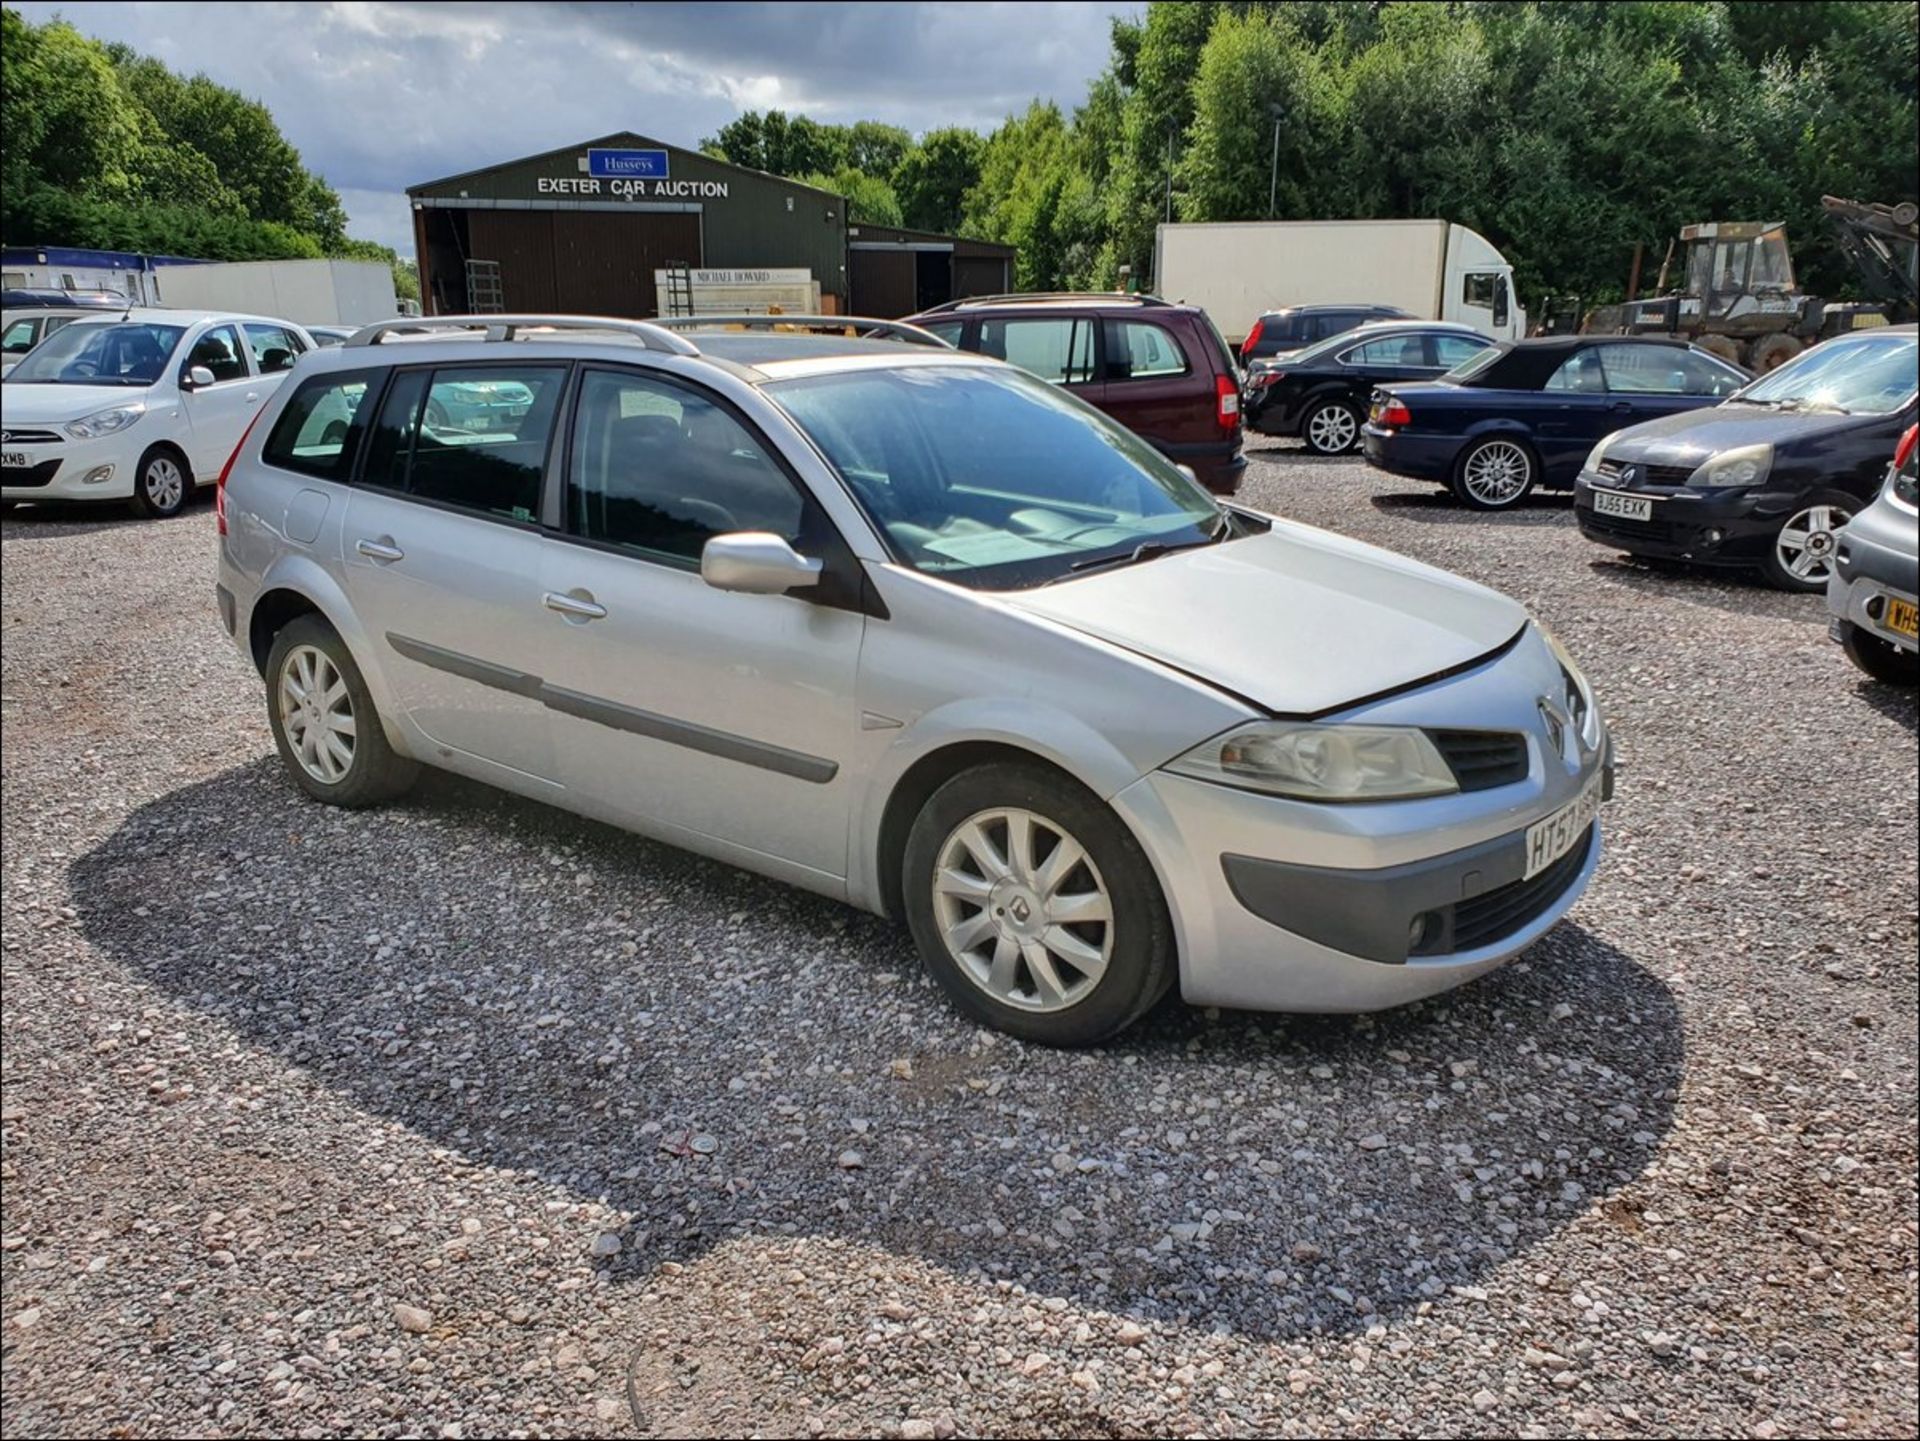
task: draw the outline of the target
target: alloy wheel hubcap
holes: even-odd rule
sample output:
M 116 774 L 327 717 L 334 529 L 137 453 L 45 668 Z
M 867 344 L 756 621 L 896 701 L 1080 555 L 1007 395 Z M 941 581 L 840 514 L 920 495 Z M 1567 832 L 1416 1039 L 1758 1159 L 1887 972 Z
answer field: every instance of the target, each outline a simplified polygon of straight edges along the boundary
M 157 509 L 170 510 L 180 503 L 184 489 L 184 480 L 178 465 L 168 458 L 160 457 L 151 462 L 145 473 L 145 486 L 148 498 Z
M 1466 487 L 1475 499 L 1489 505 L 1503 505 L 1511 503 L 1523 493 L 1530 475 L 1530 463 L 1524 451 L 1510 442 L 1494 442 L 1481 447 L 1468 459 L 1464 472 Z
M 1795 578 L 1809 583 L 1824 582 L 1830 574 L 1838 545 L 1834 532 L 1851 520 L 1851 513 L 1838 505 L 1816 505 L 1796 514 L 1784 525 L 1776 544 L 1776 553 L 1782 567 Z
M 956 826 L 940 849 L 932 884 L 935 919 L 949 954 L 972 983 L 1001 1003 L 1027 1011 L 1058 1011 L 1079 1002 L 1096 988 L 1111 958 L 1113 938 L 1112 902 L 1102 877 L 1084 848 L 1063 827 L 1039 814 L 1019 808 L 998 808 L 977 813 Z
M 330 658 L 315 646 L 299 646 L 289 653 L 281 669 L 279 691 L 280 720 L 289 745 L 302 768 L 313 778 L 329 785 L 338 783 L 352 767 L 356 744 L 356 723 L 346 681 Z
M 1327 406 L 1316 412 L 1309 423 L 1309 438 L 1316 448 L 1330 452 L 1344 451 L 1352 445 L 1356 428 L 1353 415 L 1342 406 Z

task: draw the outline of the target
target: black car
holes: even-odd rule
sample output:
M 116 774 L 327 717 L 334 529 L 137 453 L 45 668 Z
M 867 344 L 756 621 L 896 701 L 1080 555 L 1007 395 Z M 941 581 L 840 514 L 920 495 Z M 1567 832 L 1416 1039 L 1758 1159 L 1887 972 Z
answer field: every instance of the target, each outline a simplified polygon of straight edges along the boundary
M 1495 343 L 1469 326 L 1440 322 L 1382 321 L 1367 323 L 1279 361 L 1256 362 L 1245 379 L 1242 410 L 1247 427 L 1270 436 L 1298 436 L 1318 455 L 1339 455 L 1356 448 L 1374 386 L 1391 382 L 1437 378 Z
M 1351 329 L 1367 321 L 1381 319 L 1411 319 L 1407 312 L 1391 306 L 1371 304 L 1314 304 L 1288 307 L 1264 313 L 1255 320 L 1241 345 L 1240 355 L 1242 366 L 1249 365 L 1256 360 L 1294 352 Z
M 1811 592 L 1826 589 L 1838 544 L 1833 532 L 1868 505 L 1882 483 L 1888 455 L 1916 415 L 1916 372 L 1920 348 L 1914 325 L 1852 333 L 1816 345 L 1712 408 L 1652 421 L 1616 432 L 1594 447 L 1576 484 L 1576 516 L 1583 534 L 1597 543 L 1638 555 L 1759 569 L 1770 583 L 1785 590 Z
M 122 309 L 130 305 L 126 297 L 110 290 L 81 291 L 52 288 L 7 288 L 0 292 L 0 308 Z
M 1517 507 L 1537 487 L 1569 489 L 1595 443 L 1624 427 L 1713 405 L 1748 384 L 1750 374 L 1682 341 L 1646 337 L 1574 336 L 1503 342 L 1486 348 L 1438 381 L 1383 385 L 1374 395 L 1361 441 L 1369 464 L 1393 474 L 1422 479 L 1451 489 L 1463 506 L 1488 511 Z

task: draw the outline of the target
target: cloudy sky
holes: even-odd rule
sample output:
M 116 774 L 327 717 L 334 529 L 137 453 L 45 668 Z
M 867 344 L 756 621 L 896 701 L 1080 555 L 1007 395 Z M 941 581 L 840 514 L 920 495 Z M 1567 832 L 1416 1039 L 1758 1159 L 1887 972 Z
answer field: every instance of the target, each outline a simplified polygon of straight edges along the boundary
M 17 8 L 36 23 L 60 14 L 88 35 L 127 43 L 185 73 L 201 72 L 266 104 L 309 167 L 326 176 L 343 197 L 357 235 L 412 252 L 405 186 L 624 129 L 690 148 L 743 109 L 779 108 L 837 122 L 873 117 L 919 131 L 951 123 L 987 127 L 1037 95 L 1071 106 L 1106 62 L 1109 17 L 1144 10 L 1142 3 L 911 3 L 540 4 L 18 3 Z

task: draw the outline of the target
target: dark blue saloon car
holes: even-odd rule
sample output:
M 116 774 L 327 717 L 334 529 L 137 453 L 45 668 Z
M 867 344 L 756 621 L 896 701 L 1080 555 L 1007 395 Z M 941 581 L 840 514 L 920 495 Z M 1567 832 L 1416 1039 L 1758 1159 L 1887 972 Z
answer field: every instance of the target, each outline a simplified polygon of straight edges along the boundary
M 1585 457 L 1602 438 L 1623 427 L 1717 403 L 1750 381 L 1747 372 L 1685 342 L 1637 337 L 1570 336 L 1522 340 L 1486 349 L 1435 382 L 1386 384 L 1374 392 L 1362 441 L 1367 462 L 1380 469 L 1446 486 L 1467 507 L 1497 511 L 1520 504 L 1535 487 L 1571 489 Z

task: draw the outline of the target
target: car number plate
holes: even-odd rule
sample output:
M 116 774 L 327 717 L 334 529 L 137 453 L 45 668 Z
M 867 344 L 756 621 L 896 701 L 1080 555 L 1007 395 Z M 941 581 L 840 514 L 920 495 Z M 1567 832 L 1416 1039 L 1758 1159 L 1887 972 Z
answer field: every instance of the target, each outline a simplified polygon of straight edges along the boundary
M 1604 491 L 1594 491 L 1594 508 L 1597 513 L 1643 522 L 1650 520 L 1652 516 L 1652 501 L 1648 498 L 1617 494 Z
M 1884 615 L 1884 625 L 1890 631 L 1912 638 L 1920 638 L 1920 609 L 1915 603 L 1890 596 L 1887 600 Z
M 0 454 L 0 466 L 10 469 L 23 468 L 29 467 L 32 463 L 28 454 L 20 451 L 7 451 Z
M 1526 834 L 1527 859 L 1522 879 L 1530 879 L 1566 854 L 1587 831 L 1599 809 L 1602 792 L 1602 776 L 1597 772 L 1573 802 L 1529 828 Z

